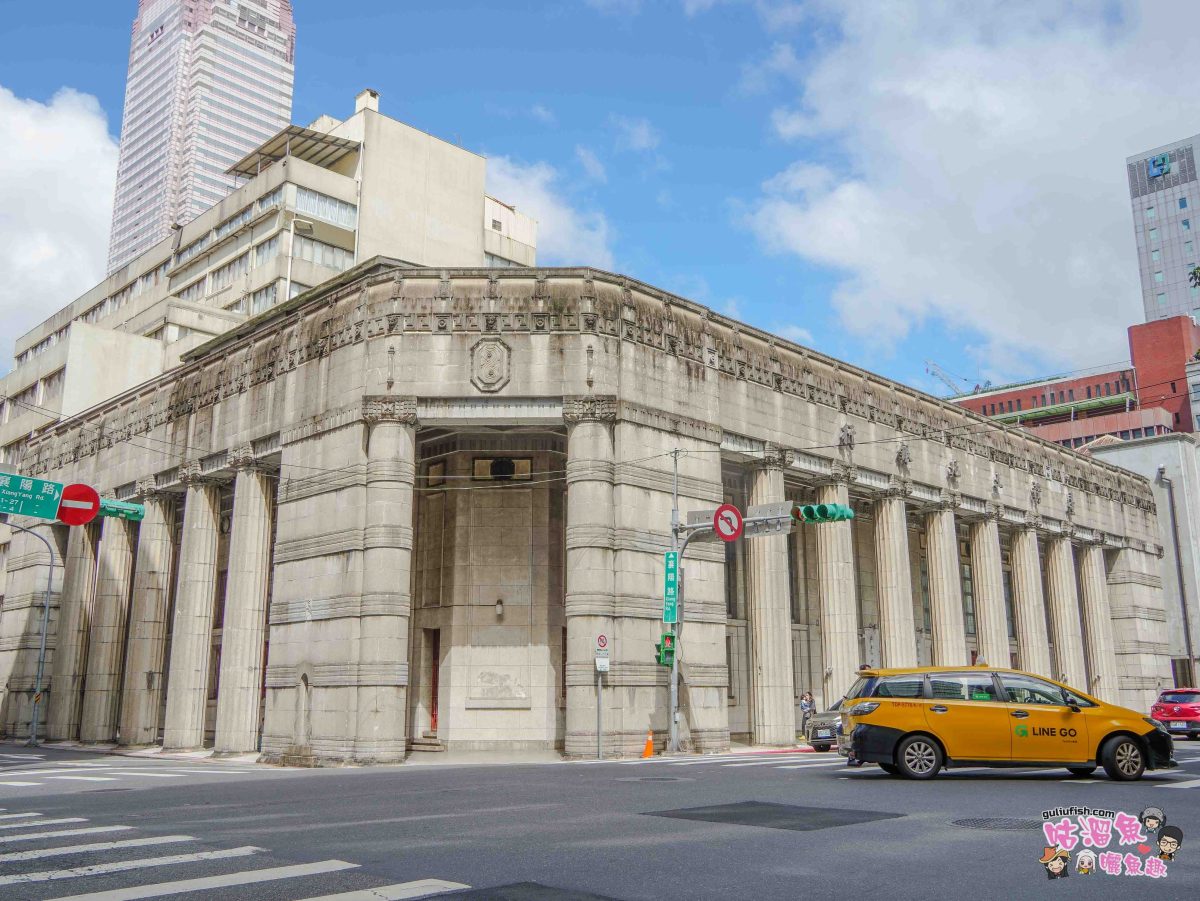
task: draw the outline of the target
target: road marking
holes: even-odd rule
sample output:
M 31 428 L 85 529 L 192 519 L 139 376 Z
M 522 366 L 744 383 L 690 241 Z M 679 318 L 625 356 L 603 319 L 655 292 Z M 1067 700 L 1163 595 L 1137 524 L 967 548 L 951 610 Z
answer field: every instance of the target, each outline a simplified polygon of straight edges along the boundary
M 815 762 L 813 763 L 795 764 L 779 766 L 778 769 L 785 770 L 790 770 L 808 768 L 847 766 L 844 762 Z
M 10 862 L 37 859 L 45 857 L 96 852 L 135 847 L 139 847 L 190 841 L 195 841 L 195 837 L 183 835 L 169 835 L 104 842 L 39 849 L 0 854 L 0 862 Z
M 252 774 L 260 771 L 255 770 L 211 769 L 203 769 L 184 766 L 165 768 L 178 772 L 188 774 L 196 773 L 228 775 L 229 774 Z
M 3 771 L 4 775 L 11 775 L 15 777 L 41 776 L 52 775 L 62 775 L 65 771 L 62 769 L 44 769 L 26 770 L 14 769 Z
M 729 763 L 724 763 L 720 766 L 727 767 L 773 766 L 783 763 L 812 759 L 806 756 L 788 755 L 781 755 L 780 757 L 770 760 L 757 760 L 749 762 Z M 844 765 L 845 761 L 831 761 L 823 765 Z
M 122 771 L 110 770 L 108 772 L 115 776 L 139 776 L 153 778 L 185 778 L 179 774 L 136 771 Z
M 135 827 L 122 825 L 112 826 L 88 827 L 35 833 L 29 833 L 10 836 L 0 836 L 0 844 L 5 844 L 47 838 L 53 838 L 68 837 L 86 834 L 105 833 L 120 831 L 131 831 Z
M 53 901 L 128 901 L 251 884 L 282 879 L 319 875 L 358 867 L 358 864 L 337 860 L 327 860 L 314 863 L 240 872 L 225 875 L 199 878 L 147 885 L 86 894 L 59 897 Z
M 49 776 L 46 778 L 51 779 L 68 781 L 87 781 L 91 782 L 102 781 L 116 781 L 114 778 L 106 776 L 76 776 L 59 775 L 55 776 Z
M 1063 784 L 1088 785 L 1103 783 L 1108 780 L 1089 778 L 1067 778 L 1067 779 L 1056 780 Z
M 38 817 L 44 814 L 33 812 L 29 812 L 25 813 L 13 813 L 0 815 L 0 820 L 21 819 L 19 818 Z
M 7 829 L 28 828 L 32 826 L 38 827 L 66 823 L 88 822 L 85 818 L 79 818 L 67 818 L 40 820 L 35 822 L 11 823 L 0 824 L 0 829 Z
M 1200 778 L 1192 779 L 1172 782 L 1171 784 L 1165 784 L 1156 786 L 1156 788 L 1171 788 L 1175 789 L 1184 788 L 1192 788 L 1200 786 Z
M 22 884 L 51 881 L 63 879 L 95 876 L 138 869 L 175 865 L 200 861 L 249 856 L 264 850 L 250 845 L 237 848 L 114 862 L 91 865 L 67 869 L 0 876 L 0 885 Z
M 402 901 L 406 899 L 423 898 L 452 891 L 470 889 L 470 885 L 435 879 L 426 879 L 369 889 L 303 899 L 299 901 Z
M 0 758 L 22 760 L 43 759 L 45 755 L 31 754 L 14 754 L 0 753 Z
M 106 761 L 54 761 L 55 766 L 95 768 L 105 768 L 114 766 L 113 763 Z
M 0 785 L 16 787 L 37 786 L 41 785 L 43 783 L 37 782 L 13 781 L 0 781 Z

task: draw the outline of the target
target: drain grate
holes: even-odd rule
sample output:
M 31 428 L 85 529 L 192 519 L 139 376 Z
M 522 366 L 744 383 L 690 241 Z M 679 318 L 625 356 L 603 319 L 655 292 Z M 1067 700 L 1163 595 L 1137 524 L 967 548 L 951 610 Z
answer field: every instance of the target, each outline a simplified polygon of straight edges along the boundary
M 965 828 L 976 829 L 1008 831 L 1019 831 L 1041 829 L 1043 824 L 1042 820 L 1005 817 L 984 817 L 980 818 L 968 818 L 949 821 L 951 825 Z

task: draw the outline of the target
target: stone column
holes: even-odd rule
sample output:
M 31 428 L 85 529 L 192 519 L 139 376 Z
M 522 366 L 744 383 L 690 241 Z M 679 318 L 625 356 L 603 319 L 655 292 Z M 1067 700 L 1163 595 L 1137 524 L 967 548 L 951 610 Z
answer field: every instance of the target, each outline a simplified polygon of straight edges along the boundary
M 956 499 L 950 498 L 939 503 L 927 516 L 928 566 L 932 640 L 931 657 L 933 666 L 967 666 L 970 662 L 966 647 L 958 542 L 955 521 Z
M 882 657 L 884 667 L 915 667 L 917 663 L 916 637 L 905 501 L 909 489 L 903 484 L 895 484 L 875 502 L 875 546 L 877 573 Z
M 266 624 L 274 480 L 256 465 L 251 446 L 243 445 L 230 451 L 229 463 L 236 471 L 223 623 L 214 748 L 217 754 L 249 753 L 257 750 L 263 667 L 263 655 Z
M 1116 652 L 1119 662 L 1121 704 L 1134 709 L 1147 710 L 1157 697 L 1160 689 L 1173 685 L 1162 586 L 1162 572 L 1165 563 L 1157 547 L 1130 545 L 1114 553 L 1107 579 Z
M 145 516 L 140 524 L 121 707 L 119 740 L 122 745 L 147 745 L 155 743 L 158 736 L 164 669 L 164 660 L 173 558 L 174 497 L 155 492 L 154 479 L 138 481 L 137 489 L 145 508 Z
M 134 526 L 126 520 L 111 517 L 103 520 L 98 560 L 94 606 L 91 622 L 85 686 L 79 740 L 86 742 L 110 742 L 115 740 L 125 652 L 125 630 L 129 607 L 134 545 Z
M 182 479 L 187 487 L 177 581 L 164 729 L 164 748 L 174 750 L 196 749 L 202 746 L 209 677 L 212 625 L 216 592 L 220 498 L 219 485 L 201 476 L 199 463 L 192 463 L 183 468 Z
M 1073 549 L 1069 537 L 1050 538 L 1047 551 L 1047 560 L 1051 635 L 1054 647 L 1053 678 L 1083 690 L 1087 686 Z
M 368 431 L 363 592 L 360 638 L 356 737 L 353 752 L 356 759 L 365 762 L 400 762 L 405 756 L 411 603 L 411 563 L 413 544 L 414 490 L 416 458 L 416 398 L 365 397 L 364 414 Z
M 990 509 L 983 520 L 971 523 L 969 528 L 978 657 L 990 666 L 1007 668 L 1011 666 L 1011 660 L 1004 590 L 1000 537 L 998 525 L 999 511 Z
M 613 429 L 616 418 L 616 397 L 607 396 L 581 396 L 564 398 L 564 418 L 568 424 L 566 552 L 567 560 L 565 607 L 568 636 L 566 673 L 567 695 L 565 752 L 568 757 L 590 757 L 596 754 L 596 706 L 593 650 L 596 634 L 612 635 L 615 594 L 613 561 L 614 547 L 614 452 Z M 620 737 L 605 729 L 609 747 L 619 750 Z M 648 644 L 646 659 L 652 654 Z
M 56 741 L 78 740 L 88 642 L 95 585 L 98 525 L 70 527 L 54 654 L 51 667 L 51 688 L 46 726 L 46 738 Z
M 1120 703 L 1112 619 L 1103 546 L 1094 542 L 1083 547 L 1080 556 L 1083 625 L 1091 680 L 1084 690 L 1109 703 Z
M 823 679 L 824 702 L 826 707 L 843 697 L 855 678 L 860 660 L 859 627 L 853 544 L 850 520 L 811 526 L 815 529 L 818 560 L 818 589 L 821 612 L 821 639 L 824 670 Z M 817 488 L 817 503 L 849 505 L 848 485 L 856 475 L 851 467 L 835 463 L 835 481 Z
M 755 537 L 746 544 L 747 574 L 747 606 L 751 660 L 751 724 L 753 743 L 761 745 L 790 746 L 796 743 L 794 680 L 788 570 L 787 535 Z M 751 506 L 782 501 L 784 496 L 783 470 L 792 462 L 792 451 L 768 444 L 763 459 L 757 462 L 751 480 L 749 502 Z
M 1051 677 L 1053 672 L 1046 629 L 1046 615 L 1037 533 L 1031 526 L 1014 530 L 1012 541 L 1012 560 L 1014 617 L 1017 635 L 1018 668 L 1031 673 Z

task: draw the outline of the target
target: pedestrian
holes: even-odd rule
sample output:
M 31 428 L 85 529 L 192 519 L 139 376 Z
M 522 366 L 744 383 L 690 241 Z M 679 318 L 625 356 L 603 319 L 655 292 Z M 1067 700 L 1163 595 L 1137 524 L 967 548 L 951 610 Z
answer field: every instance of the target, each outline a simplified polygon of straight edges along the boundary
M 808 727 L 809 721 L 814 711 L 814 701 L 813 696 L 810 691 L 805 691 L 801 696 L 800 703 L 802 718 L 801 733 L 807 736 Z

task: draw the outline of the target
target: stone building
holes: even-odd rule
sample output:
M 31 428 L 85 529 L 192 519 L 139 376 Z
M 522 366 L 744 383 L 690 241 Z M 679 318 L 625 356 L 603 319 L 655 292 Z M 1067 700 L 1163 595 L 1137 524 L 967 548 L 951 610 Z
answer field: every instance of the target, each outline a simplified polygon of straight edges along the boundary
M 607 634 L 612 657 L 601 700 L 606 754 L 629 754 L 666 729 L 667 671 L 654 663 L 676 458 L 681 511 L 788 499 L 852 504 L 857 519 L 729 544 L 693 543 L 686 553 L 681 637 L 683 741 L 698 751 L 726 749 L 732 734 L 775 745 L 794 741 L 798 692 L 810 687 L 824 703 L 842 696 L 860 663 L 969 665 L 976 656 L 1053 676 L 1139 709 L 1171 678 L 1164 647 L 1158 528 L 1147 481 L 786 341 L 629 278 L 588 269 L 418 269 L 378 256 L 194 349 L 177 368 L 33 436 L 20 463 L 24 473 L 97 485 L 105 494 L 147 505 L 140 525 L 109 519 L 82 529 L 26 522 L 52 539 L 67 567 L 55 569 L 47 731 L 53 739 L 253 752 L 284 762 L 396 761 L 415 749 L 562 749 L 572 757 L 596 753 L 595 636 Z M 15 536 L 0 630 L 1 719 L 8 735 L 24 735 L 29 723 L 46 555 L 36 540 Z

